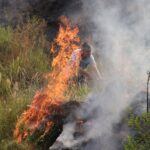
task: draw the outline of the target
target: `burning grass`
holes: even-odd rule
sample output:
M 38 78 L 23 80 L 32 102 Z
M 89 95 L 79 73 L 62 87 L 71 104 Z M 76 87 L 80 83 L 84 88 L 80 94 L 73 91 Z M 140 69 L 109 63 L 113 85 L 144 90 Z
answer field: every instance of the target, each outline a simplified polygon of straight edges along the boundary
M 20 26 L 16 29 L 0 27 L 0 58 L 0 118 L 0 150 L 16 149 L 21 150 L 27 149 L 31 149 L 26 144 L 22 143 L 18 144 L 13 138 L 13 131 L 15 127 L 18 118 L 24 110 L 26 110 L 28 105 L 30 104 L 35 91 L 40 88 L 47 83 L 43 79 L 43 74 L 53 69 L 49 65 L 49 61 L 52 62 L 47 55 L 47 49 L 49 49 L 48 41 L 46 40 L 45 29 L 45 23 L 41 20 L 35 18 Z M 71 88 L 67 98 L 75 99 L 79 98 L 85 94 L 86 88 L 84 91 L 84 87 L 80 87 L 80 91 L 77 87 Z M 58 47 L 56 40 L 53 44 L 54 51 L 52 55 L 57 56 L 58 52 L 56 47 Z M 52 76 L 47 76 L 48 80 L 52 79 Z M 29 139 L 32 141 L 34 140 L 33 136 Z M 77 28 L 73 31 L 78 31 Z M 72 46 L 76 46 L 76 44 L 72 45 Z M 25 53 L 26 57 L 23 57 Z M 68 58 L 65 62 L 67 63 Z M 71 53 L 70 51 L 68 57 Z M 75 38 L 78 40 L 78 37 Z M 71 48 L 75 48 L 77 47 L 73 47 Z M 56 130 L 56 124 L 55 127 Z
M 50 117 L 57 113 L 57 114 L 61 114 L 61 110 L 59 106 L 60 106 L 69 100 L 70 98 L 66 93 L 67 89 L 68 91 L 70 79 L 77 75 L 78 71 L 78 68 L 80 60 L 80 56 L 78 56 L 78 61 L 74 64 L 69 63 L 70 58 L 72 53 L 75 49 L 79 48 L 80 42 L 80 38 L 79 40 L 78 33 L 79 31 L 77 26 L 72 25 L 68 19 L 66 17 L 62 16 L 60 19 L 60 26 L 58 34 L 56 38 L 53 43 L 51 51 L 56 55 L 52 63 L 52 72 L 46 75 L 47 80 L 48 78 L 48 83 L 46 87 L 40 91 L 37 91 L 30 106 L 27 111 L 24 112 L 19 120 L 18 120 L 14 134 L 15 138 L 19 141 L 17 142 L 28 141 L 29 143 L 33 143 L 33 138 L 36 132 L 41 128 L 42 128 L 42 134 L 41 132 L 39 136 L 38 134 L 38 139 L 39 139 L 46 135 L 47 133 L 55 128 L 55 123 Z

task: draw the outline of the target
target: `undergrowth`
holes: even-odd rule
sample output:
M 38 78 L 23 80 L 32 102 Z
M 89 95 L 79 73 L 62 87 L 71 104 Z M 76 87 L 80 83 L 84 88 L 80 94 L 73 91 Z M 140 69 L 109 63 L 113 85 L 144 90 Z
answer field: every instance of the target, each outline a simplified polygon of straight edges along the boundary
M 18 25 L 15 29 L 11 27 L 0 27 L 0 150 L 21 150 L 28 149 L 25 144 L 18 144 L 14 141 L 13 136 L 13 131 L 15 127 L 16 122 L 21 113 L 26 109 L 31 102 L 33 96 L 36 90 L 42 88 L 45 83 L 43 75 L 50 70 L 49 59 L 46 53 L 49 48 L 49 43 L 46 37 L 45 30 L 46 32 L 46 23 L 42 19 L 36 18 L 32 18 L 25 23 Z
M 126 143 L 124 147 L 125 150 L 149 150 L 150 148 L 150 113 L 144 113 L 140 116 L 137 116 L 132 114 L 130 117 L 129 121 L 129 125 L 132 130 L 131 135 L 129 135 L 129 136 Z

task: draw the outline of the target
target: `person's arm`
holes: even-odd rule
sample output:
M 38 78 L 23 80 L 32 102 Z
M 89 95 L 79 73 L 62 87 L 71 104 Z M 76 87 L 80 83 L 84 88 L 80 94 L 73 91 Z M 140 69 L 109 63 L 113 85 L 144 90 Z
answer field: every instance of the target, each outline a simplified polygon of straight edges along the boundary
M 93 67 L 93 70 L 94 68 L 94 72 L 96 72 L 96 74 L 98 78 L 98 79 L 102 79 L 101 73 L 100 73 L 99 69 L 98 69 L 96 64 L 91 66 Z
M 97 66 L 97 65 L 93 56 L 91 56 L 91 65 L 94 72 L 95 72 L 98 79 L 102 79 L 102 76 Z

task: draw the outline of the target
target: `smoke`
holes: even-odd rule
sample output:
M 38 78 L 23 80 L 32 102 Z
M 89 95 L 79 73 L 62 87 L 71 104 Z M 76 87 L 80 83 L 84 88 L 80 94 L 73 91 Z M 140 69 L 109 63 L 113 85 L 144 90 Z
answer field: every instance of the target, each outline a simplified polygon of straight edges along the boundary
M 15 26 L 19 23 L 20 23 L 26 20 L 31 14 L 31 10 L 33 9 L 33 5 L 39 0 L 29 1 L 31 0 L 0 0 L 0 25 L 4 26 L 11 25 Z
M 74 12 L 78 9 L 76 8 L 80 9 L 80 0 L 72 1 L 74 0 L 43 0 L 45 1 L 41 0 L 0 0 L 0 25 L 7 26 L 7 25 L 11 25 L 15 26 L 19 23 L 21 23 L 25 21 L 33 16 L 37 16 L 43 18 L 52 26 L 54 22 L 56 22 L 61 15 L 66 15 L 70 13 L 70 11 L 76 13 Z M 54 25 L 55 27 L 53 28 L 56 28 L 56 24 Z
M 147 75 L 146 73 L 149 68 L 149 64 L 150 52 L 149 50 L 150 46 L 150 39 L 149 35 L 150 31 L 149 27 L 150 23 L 149 18 L 150 2 L 143 0 L 133 0 L 132 2 L 127 0 L 126 1 L 120 0 L 110 1 L 112 0 L 102 1 L 104 0 L 94 2 L 90 1 L 83 2 L 85 6 L 85 10 L 84 11 L 88 10 L 88 18 L 92 20 L 96 27 L 95 31 L 93 34 L 94 42 L 98 42 L 98 48 L 96 47 L 97 51 L 103 58 L 103 62 L 105 65 L 105 73 L 104 78 L 108 80 L 116 79 L 120 81 L 124 81 L 128 90 L 130 86 L 132 90 L 136 88 L 136 93 L 143 88 L 143 84 L 145 86 L 145 80 Z
M 122 113 L 127 106 L 133 101 L 133 98 L 136 94 L 145 89 L 147 76 L 147 72 L 150 68 L 150 35 L 149 37 L 150 30 L 149 25 L 150 27 L 150 13 L 150 2 L 147 0 L 135 0 L 131 1 L 127 0 L 126 1 L 122 0 L 106 0 L 108 1 L 101 0 L 94 1 L 86 0 L 88 1 L 83 1 L 84 5 L 84 12 L 88 11 L 88 18 L 92 20 L 96 27 L 95 31 L 93 34 L 94 42 L 97 43 L 96 51 L 103 59 L 97 61 L 101 61 L 104 65 L 104 69 L 103 82 L 104 82 L 103 89 L 98 93 L 93 93 L 92 97 L 95 101 L 94 105 L 99 107 L 99 114 L 93 124 L 94 124 L 93 128 L 89 130 L 89 136 L 97 136 L 101 137 L 102 141 L 99 149 L 106 150 L 117 150 L 115 143 L 112 146 L 112 139 L 109 138 L 112 136 L 112 130 L 113 124 L 118 123 L 122 116 Z M 100 81 L 99 84 L 103 84 Z
M 146 90 L 147 72 L 150 68 L 150 25 L 150 4 L 149 0 L 106 0 L 94 0 L 96 1 L 88 0 L 83 0 L 83 8 L 82 15 L 90 22 L 94 24 L 93 28 L 89 27 L 92 32 L 93 41 L 93 45 L 95 52 L 101 56 L 97 60 L 98 64 L 102 63 L 102 68 L 99 68 L 103 74 L 103 79 L 94 86 L 98 87 L 96 91 L 93 91 L 89 98 L 93 100 L 90 103 L 90 107 L 87 108 L 89 113 L 94 109 L 97 108 L 98 110 L 96 119 L 93 119 L 91 128 L 89 128 L 86 138 L 91 139 L 91 138 L 96 139 L 97 142 L 87 144 L 84 148 L 79 149 L 91 150 L 89 149 L 100 150 L 118 150 L 118 140 L 114 137 L 113 130 L 113 126 L 118 123 L 121 119 L 124 111 L 133 101 L 134 97 L 141 91 Z M 99 85 L 103 88 L 100 90 L 98 90 Z

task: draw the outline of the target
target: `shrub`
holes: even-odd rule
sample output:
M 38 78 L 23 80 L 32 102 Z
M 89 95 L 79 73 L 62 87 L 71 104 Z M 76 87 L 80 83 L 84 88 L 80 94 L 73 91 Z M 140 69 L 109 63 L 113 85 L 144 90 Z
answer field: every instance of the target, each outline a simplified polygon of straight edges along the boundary
M 125 150 L 146 150 L 150 149 L 150 113 L 145 113 L 141 116 L 137 116 L 133 115 L 132 114 L 129 120 L 129 125 L 133 131 L 134 134 L 130 136 L 129 137 L 126 144 L 125 145 Z

